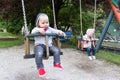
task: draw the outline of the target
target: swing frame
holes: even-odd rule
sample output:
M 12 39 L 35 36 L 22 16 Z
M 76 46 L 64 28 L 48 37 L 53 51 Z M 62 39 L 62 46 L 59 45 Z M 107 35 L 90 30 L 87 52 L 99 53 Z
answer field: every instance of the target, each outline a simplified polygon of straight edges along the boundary
M 87 40 L 82 40 L 78 39 L 78 49 L 82 50 L 83 52 L 84 50 L 84 44 L 86 41 Z M 96 44 L 98 40 L 99 39 L 95 39 L 90 42 L 93 42 L 96 47 Z
M 26 15 L 25 11 L 24 0 L 21 0 L 23 13 L 24 23 L 24 29 L 25 37 L 24 41 L 25 49 L 24 47 L 25 51 L 24 59 L 33 58 L 35 57 L 35 54 L 30 54 L 30 40 L 31 42 L 30 37 L 38 36 L 41 36 L 41 35 L 40 33 L 38 34 L 29 34 L 28 27 L 27 26 Z M 57 36 L 57 37 L 58 38 L 54 39 L 53 44 L 55 44 L 60 50 L 61 46 L 61 43 L 60 42 L 57 35 L 53 34 L 44 34 L 46 35 L 42 35 L 43 36 L 45 36 L 46 46 L 46 52 L 44 57 L 42 58 L 47 59 L 50 57 L 48 56 L 53 56 L 53 54 L 49 53 L 48 37 L 51 36 Z M 54 23 L 54 28 L 57 29 L 56 24 L 55 10 L 54 4 L 54 0 L 52 0 L 53 13 Z M 63 55 L 62 51 L 61 53 L 60 51 L 60 55 Z

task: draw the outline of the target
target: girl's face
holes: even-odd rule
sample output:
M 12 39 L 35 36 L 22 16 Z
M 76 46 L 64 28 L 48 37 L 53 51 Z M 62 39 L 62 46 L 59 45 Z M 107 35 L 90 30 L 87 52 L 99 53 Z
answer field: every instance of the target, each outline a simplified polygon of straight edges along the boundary
M 44 15 L 40 16 L 40 17 L 38 25 L 42 28 L 48 27 L 49 25 L 49 21 L 48 16 Z
M 91 37 L 94 35 L 92 34 L 87 35 L 90 37 Z

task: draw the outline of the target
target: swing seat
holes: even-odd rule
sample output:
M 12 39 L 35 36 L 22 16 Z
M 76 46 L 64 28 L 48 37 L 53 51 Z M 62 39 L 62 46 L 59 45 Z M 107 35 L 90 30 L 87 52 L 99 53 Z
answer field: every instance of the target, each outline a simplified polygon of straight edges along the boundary
M 82 50 L 83 52 L 84 48 L 84 39 L 83 41 L 80 37 L 80 39 L 78 39 L 78 49 Z
M 24 59 L 26 59 L 35 58 L 35 54 L 27 54 L 29 55 L 24 55 Z M 47 56 L 46 52 L 43 56 L 43 59 L 48 59 Z M 50 53 L 49 56 L 53 56 L 53 53 Z M 63 55 L 63 52 L 60 52 L 60 55 Z
M 86 49 L 84 47 L 85 40 L 83 40 L 83 39 L 79 37 L 78 40 L 78 49 L 83 50 L 81 51 L 86 51 Z M 95 39 L 93 40 L 95 44 L 96 46 L 96 41 L 99 39 Z
M 78 49 L 81 49 L 82 51 L 83 41 L 82 37 L 78 37 L 78 42 L 77 46 L 78 44 Z
M 56 36 L 54 37 L 55 38 L 53 42 L 54 44 L 56 44 L 56 45 L 60 49 L 61 46 L 60 46 L 60 42 L 59 39 L 56 39 L 56 38 L 59 38 L 57 37 L 58 35 L 55 34 L 45 34 L 45 35 L 42 35 L 40 33 L 36 33 L 36 34 L 29 34 L 28 36 L 25 37 L 25 55 L 24 55 L 24 59 L 34 58 L 35 57 L 35 54 L 30 54 L 30 41 L 34 41 L 34 38 L 33 38 L 34 36 L 45 36 L 45 39 L 46 39 L 46 52 L 44 53 L 44 57 L 43 57 L 44 59 L 48 59 L 49 58 L 49 56 L 53 56 L 53 53 L 49 53 L 49 47 L 48 47 L 48 36 Z M 60 55 L 63 55 L 63 53 L 62 52 L 60 52 Z M 60 50 L 61 51 L 61 50 Z

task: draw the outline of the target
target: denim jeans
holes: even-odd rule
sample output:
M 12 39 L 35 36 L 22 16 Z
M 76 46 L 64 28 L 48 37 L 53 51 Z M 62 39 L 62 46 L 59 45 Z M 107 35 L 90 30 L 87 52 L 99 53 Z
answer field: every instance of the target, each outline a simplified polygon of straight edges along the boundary
M 86 47 L 88 48 L 84 48 L 85 51 L 86 49 L 88 56 L 91 56 L 90 52 L 91 53 L 92 52 L 92 56 L 95 56 L 95 47 L 93 45 L 92 48 Z
M 42 68 L 44 67 L 43 62 L 43 57 L 46 51 L 46 46 L 43 44 L 38 44 L 40 45 L 36 45 L 34 48 L 35 57 L 35 61 L 37 66 L 37 69 Z M 54 61 L 54 65 L 56 63 L 60 63 L 60 51 L 57 47 L 53 46 L 50 46 L 49 48 L 49 52 L 52 53 L 53 53 Z

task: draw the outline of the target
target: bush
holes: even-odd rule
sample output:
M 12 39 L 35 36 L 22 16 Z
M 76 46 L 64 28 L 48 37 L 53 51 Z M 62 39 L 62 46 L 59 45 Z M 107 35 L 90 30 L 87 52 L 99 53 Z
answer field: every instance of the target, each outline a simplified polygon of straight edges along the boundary
M 70 39 L 70 43 L 72 47 L 76 47 L 78 39 L 77 40 L 77 36 L 72 36 Z
M 7 31 L 11 33 L 18 34 L 20 31 L 23 25 L 23 23 L 22 19 L 17 19 L 19 20 L 12 20 L 12 22 L 7 25 Z

